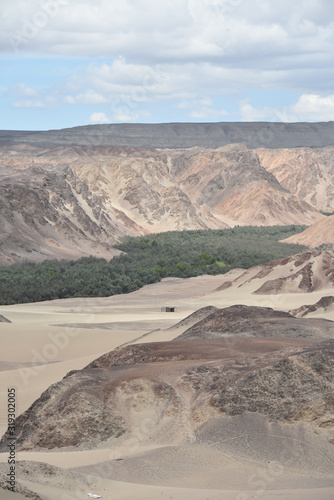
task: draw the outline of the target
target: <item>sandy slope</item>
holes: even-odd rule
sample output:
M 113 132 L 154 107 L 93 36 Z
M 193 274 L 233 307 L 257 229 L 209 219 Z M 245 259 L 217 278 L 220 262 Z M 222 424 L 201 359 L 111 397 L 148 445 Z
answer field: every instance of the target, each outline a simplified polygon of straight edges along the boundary
M 215 291 L 222 284 L 241 275 L 243 270 L 235 270 L 228 276 L 202 277 L 187 279 L 166 279 L 161 283 L 148 286 L 137 292 L 124 296 L 96 299 L 70 299 L 45 303 L 0 307 L 0 312 L 13 323 L 1 323 L 0 391 L 1 405 L 0 424 L 1 435 L 6 427 L 6 402 L 7 388 L 15 386 L 17 394 L 18 413 L 23 412 L 50 384 L 60 380 L 69 370 L 82 368 L 103 353 L 128 342 L 138 342 L 141 336 L 148 333 L 140 342 L 171 340 L 182 333 L 182 328 L 165 330 L 201 307 L 212 305 L 219 307 L 237 304 L 260 305 L 288 311 L 306 304 L 315 303 L 324 295 L 331 295 L 332 289 L 309 293 L 263 296 L 253 295 L 252 291 L 261 286 L 265 279 L 257 279 L 242 287 L 231 287 L 225 290 Z M 305 500 L 331 500 L 334 496 L 334 486 L 329 484 L 327 479 L 294 475 L 293 480 L 285 475 L 272 477 L 268 471 L 254 463 L 236 463 L 233 470 L 227 468 L 230 487 L 221 489 L 223 485 L 209 484 L 213 465 L 202 450 L 196 449 L 203 462 L 195 487 L 182 488 L 174 476 L 169 478 L 170 486 L 135 484 L 129 482 L 115 481 L 108 478 L 93 480 L 91 490 L 106 499 L 141 500 L 176 499 L 244 500 L 248 498 Z M 66 468 L 83 466 L 88 467 L 91 474 L 99 475 L 97 464 L 128 455 L 130 460 L 140 453 L 151 452 L 140 443 L 134 450 L 129 446 L 112 451 L 106 450 L 36 453 L 19 453 L 19 460 L 35 460 Z M 47 482 L 42 472 L 38 473 L 29 487 L 44 499 L 77 498 L 76 491 L 78 483 L 66 477 L 66 471 L 62 471 L 62 490 L 56 482 Z M 193 461 L 184 455 L 184 468 L 192 475 Z M 161 312 L 161 306 L 176 306 L 176 313 Z M 334 320 L 334 310 L 327 310 L 323 317 Z M 16 499 L 14 495 L 1 492 L 1 499 L 11 498 Z M 7 454 L 0 454 L 0 462 L 7 463 Z M 85 487 L 80 498 L 86 498 L 89 490 Z M 226 461 L 219 465 L 223 472 Z M 321 310 L 318 315 L 314 313 L 313 317 L 322 317 Z M 32 368 L 32 361 L 38 364 Z
M 281 241 L 288 243 L 297 243 L 303 245 L 309 246 L 315 248 L 323 244 L 334 243 L 334 215 L 331 215 L 322 220 L 317 222 L 313 224 L 304 231 L 296 235 L 290 237 Z

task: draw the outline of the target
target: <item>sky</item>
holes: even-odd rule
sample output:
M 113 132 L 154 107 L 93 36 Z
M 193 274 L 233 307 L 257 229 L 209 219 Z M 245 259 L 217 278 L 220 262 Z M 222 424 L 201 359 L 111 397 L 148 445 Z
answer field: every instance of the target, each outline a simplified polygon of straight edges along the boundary
M 164 0 L 0 0 L 0 130 L 49 130 L 90 124 L 115 123 L 217 122 L 226 121 L 312 122 L 334 120 L 334 18 L 332 1 L 325 0 Z

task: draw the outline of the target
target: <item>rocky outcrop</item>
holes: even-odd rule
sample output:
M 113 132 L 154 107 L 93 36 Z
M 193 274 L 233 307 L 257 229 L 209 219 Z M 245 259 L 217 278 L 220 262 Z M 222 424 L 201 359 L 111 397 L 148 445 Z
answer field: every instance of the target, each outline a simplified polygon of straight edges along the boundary
M 301 318 L 306 316 L 314 312 L 322 311 L 325 312 L 334 308 L 334 296 L 323 296 L 317 303 L 310 305 L 305 305 L 295 309 L 289 311 L 291 315 Z
M 215 339 L 226 337 L 234 337 L 239 336 L 243 337 L 282 338 L 302 338 L 309 339 L 334 338 L 334 322 L 320 319 L 312 319 L 306 320 L 298 319 L 286 312 L 281 311 L 277 311 L 271 308 L 239 305 L 235 305 L 227 308 L 217 309 L 212 312 L 208 311 L 207 316 L 195 323 L 175 340 Z
M 282 420 L 290 422 L 304 420 L 318 420 L 320 426 L 328 426 L 334 430 L 334 400 L 333 396 L 334 368 L 334 350 L 316 350 L 294 356 L 288 356 L 269 366 L 262 367 L 257 371 L 243 375 L 231 385 L 227 384 L 222 388 L 217 384 L 219 388 L 212 398 L 212 404 L 228 415 L 239 415 L 246 411 L 255 412 L 267 415 L 273 420 Z
M 277 422 L 309 422 L 318 433 L 323 429 L 327 439 L 334 439 L 334 340 L 316 343 L 303 340 L 283 339 L 247 338 L 190 340 L 127 346 L 106 354 L 82 370 L 69 373 L 62 381 L 50 386 L 30 408 L 16 419 L 17 450 L 68 448 L 92 448 L 130 441 L 140 429 L 149 428 L 141 433 L 151 444 L 170 445 L 188 438 L 193 440 L 203 424 L 221 416 L 241 415 L 247 412 L 254 412 Z M 1 440 L 0 449 L 5 450 L 6 434 Z

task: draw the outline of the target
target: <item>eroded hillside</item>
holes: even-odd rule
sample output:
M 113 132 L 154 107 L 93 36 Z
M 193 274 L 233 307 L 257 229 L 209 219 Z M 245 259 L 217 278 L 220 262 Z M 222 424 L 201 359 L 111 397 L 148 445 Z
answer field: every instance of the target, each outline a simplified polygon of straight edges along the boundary
M 332 212 L 334 209 L 334 146 L 330 145 L 322 148 L 315 148 L 309 147 L 285 149 L 263 149 L 257 150 L 261 163 L 268 171 L 275 175 L 280 184 L 286 188 L 291 193 L 318 209 L 327 212 Z
M 49 258 L 75 258 L 86 255 L 110 257 L 116 253 L 112 245 L 125 235 L 139 235 L 168 230 L 222 228 L 237 225 L 311 224 L 325 217 L 315 208 L 280 184 L 276 178 L 261 165 L 258 154 L 242 145 L 235 144 L 212 150 L 194 148 L 187 150 L 148 150 L 116 147 L 72 146 L 43 149 L 25 145 L 0 147 L 0 152 L 1 226 L 0 263 L 7 264 L 25 259 L 42 260 Z

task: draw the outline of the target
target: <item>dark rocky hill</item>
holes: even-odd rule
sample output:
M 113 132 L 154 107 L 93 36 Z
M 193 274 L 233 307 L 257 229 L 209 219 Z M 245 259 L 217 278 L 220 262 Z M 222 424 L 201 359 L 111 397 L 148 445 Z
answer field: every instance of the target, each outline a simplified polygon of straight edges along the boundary
M 281 337 L 286 338 L 302 338 L 309 339 L 334 338 L 334 322 L 322 319 L 308 319 L 304 320 L 293 316 L 287 312 L 277 311 L 271 308 L 236 305 L 227 308 L 211 310 L 208 308 L 203 309 L 203 314 L 206 313 L 205 317 L 199 320 L 178 337 L 177 340 L 213 339 L 235 336 L 250 337 L 277 338 Z M 188 321 L 192 320 L 193 315 L 191 315 Z M 187 318 L 181 323 L 186 324 Z
M 66 448 L 70 447 L 85 448 L 106 447 L 117 443 L 121 445 L 124 439 L 131 439 L 141 425 L 149 425 L 148 442 L 169 445 L 182 442 L 186 437 L 195 441 L 198 430 L 213 418 L 223 418 L 254 412 L 277 422 L 300 422 L 311 424 L 317 433 L 322 432 L 326 442 L 334 442 L 334 340 L 318 342 L 301 339 L 273 338 L 221 338 L 130 345 L 105 354 L 82 370 L 70 372 L 63 380 L 49 387 L 31 407 L 16 419 L 17 443 L 18 450 Z M 4 451 L 7 443 L 5 434 L 0 443 L 0 450 Z

